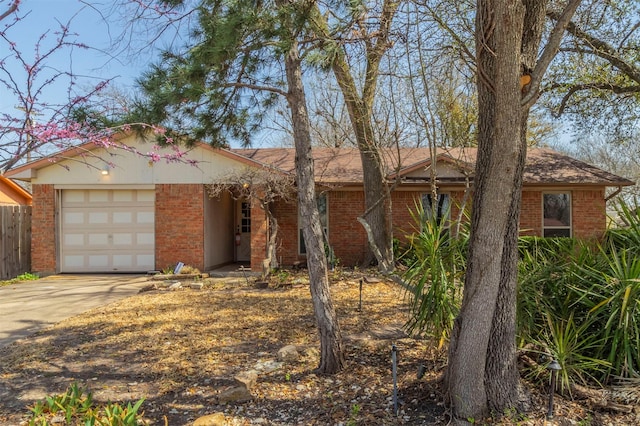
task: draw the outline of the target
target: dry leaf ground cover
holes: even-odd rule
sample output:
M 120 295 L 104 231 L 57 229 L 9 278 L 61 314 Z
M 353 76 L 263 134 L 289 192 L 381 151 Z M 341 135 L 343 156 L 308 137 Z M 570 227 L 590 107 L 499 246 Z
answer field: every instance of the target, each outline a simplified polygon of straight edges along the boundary
M 21 425 L 29 412 L 25 407 L 47 395 L 64 392 L 72 382 L 91 390 L 96 401 L 127 402 L 145 398 L 143 409 L 149 424 L 178 426 L 191 424 L 196 418 L 213 413 L 223 413 L 227 425 L 344 425 L 447 424 L 448 420 L 438 383 L 444 364 L 443 354 L 434 349 L 426 341 L 405 337 L 400 330 L 408 315 L 403 290 L 395 284 L 383 281 L 364 285 L 362 308 L 359 312 L 359 273 L 343 272 L 333 276 L 332 292 L 340 319 L 346 348 L 346 366 L 342 373 L 329 377 L 313 374 L 318 362 L 318 342 L 308 285 L 302 276 L 290 277 L 290 286 L 257 290 L 241 279 L 210 282 L 201 290 L 189 289 L 148 291 L 108 306 L 89 311 L 0 350 L 0 425 Z M 261 370 L 251 401 L 234 404 L 219 404 L 218 395 L 233 384 L 234 375 L 253 369 Z M 607 422 L 607 418 L 589 412 L 578 404 L 560 404 L 559 415 Z M 398 349 L 398 415 L 394 414 L 391 357 L 392 342 Z M 283 364 L 276 363 L 277 350 L 286 345 L 296 345 L 303 356 L 296 362 Z M 535 395 L 531 416 L 517 420 L 519 424 L 543 424 L 544 398 Z M 416 373 L 421 364 L 426 366 L 426 375 L 419 380 Z

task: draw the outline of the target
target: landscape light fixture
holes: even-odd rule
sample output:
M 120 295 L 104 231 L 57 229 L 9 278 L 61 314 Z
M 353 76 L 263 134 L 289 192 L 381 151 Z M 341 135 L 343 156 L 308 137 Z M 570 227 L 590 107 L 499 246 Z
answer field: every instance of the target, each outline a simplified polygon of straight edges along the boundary
M 554 416 L 554 406 L 553 399 L 556 385 L 556 381 L 558 372 L 562 369 L 561 365 L 553 358 L 549 364 L 548 363 L 547 369 L 551 371 L 551 376 L 549 394 L 548 410 L 547 415 L 547 420 L 552 420 Z

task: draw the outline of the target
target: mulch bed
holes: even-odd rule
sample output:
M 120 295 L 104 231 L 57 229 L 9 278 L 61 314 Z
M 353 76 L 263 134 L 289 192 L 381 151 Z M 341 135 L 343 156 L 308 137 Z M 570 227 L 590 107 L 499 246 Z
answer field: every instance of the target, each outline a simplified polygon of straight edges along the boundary
M 28 416 L 28 406 L 47 395 L 64 392 L 72 382 L 91 390 L 96 401 L 132 402 L 145 397 L 142 408 L 149 425 L 186 425 L 207 414 L 222 413 L 228 425 L 347 425 L 446 425 L 449 421 L 439 382 L 446 364 L 446 353 L 436 350 L 428 341 L 406 337 L 401 329 L 408 316 L 404 290 L 387 281 L 364 283 L 361 312 L 359 308 L 359 282 L 362 272 L 340 271 L 332 275 L 332 293 L 339 316 L 346 349 L 345 371 L 333 376 L 321 376 L 313 373 L 318 364 L 318 338 L 307 281 L 302 274 L 288 276 L 286 286 L 258 290 L 243 279 L 208 280 L 203 289 L 151 290 L 110 305 L 89 311 L 0 349 L 0 425 L 21 425 Z M 640 417 L 635 413 L 619 416 L 590 410 L 588 404 L 556 398 L 559 423 L 571 420 L 570 424 L 638 424 Z M 233 376 L 266 365 L 276 366 L 261 371 L 249 402 L 220 404 L 217 395 L 234 385 Z M 531 411 L 517 417 L 517 424 L 536 425 L 544 423 L 546 396 L 532 389 Z M 392 343 L 398 348 L 398 414 L 394 413 L 391 353 Z M 287 345 L 296 345 L 302 355 L 297 362 L 280 364 L 276 363 L 278 350 Z M 426 374 L 420 380 L 416 374 L 420 365 L 426 366 Z M 516 424 L 516 418 L 511 419 L 500 424 Z M 484 423 L 499 424 L 485 418 Z

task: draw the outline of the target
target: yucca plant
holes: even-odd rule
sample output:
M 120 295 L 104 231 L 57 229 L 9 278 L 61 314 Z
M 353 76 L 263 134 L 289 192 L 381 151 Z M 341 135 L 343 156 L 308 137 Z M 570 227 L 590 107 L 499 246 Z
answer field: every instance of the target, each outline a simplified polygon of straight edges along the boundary
M 598 379 L 609 367 L 609 363 L 596 357 L 591 356 L 587 354 L 595 353 L 602 343 L 602 337 L 591 332 L 592 324 L 592 319 L 587 317 L 583 323 L 577 324 L 572 313 L 565 319 L 554 318 L 553 314 L 545 312 L 546 327 L 537 338 L 532 340 L 532 347 L 529 351 L 541 356 L 541 361 L 536 366 L 531 368 L 528 374 L 530 378 L 538 379 L 550 376 L 546 366 L 551 359 L 557 360 L 563 369 L 559 371 L 558 390 L 561 394 L 571 394 L 571 388 L 574 383 L 587 384 L 598 383 Z
M 600 329 L 603 334 L 604 342 L 600 355 L 611 363 L 611 373 L 623 377 L 629 377 L 637 375 L 640 371 L 640 258 L 628 250 L 611 246 L 608 250 L 600 249 L 603 261 L 598 267 L 587 266 L 583 268 L 585 278 L 592 283 L 591 287 L 586 291 L 584 299 L 589 309 L 589 314 L 600 319 L 601 323 Z
M 404 281 L 408 284 L 411 303 L 411 316 L 406 326 L 410 333 L 423 332 L 436 337 L 441 348 L 448 339 L 455 319 L 459 311 L 462 294 L 462 279 L 466 245 L 468 238 L 468 227 L 462 227 L 456 236 L 452 236 L 445 219 L 425 214 L 422 204 L 415 202 L 415 209 L 411 211 L 415 231 L 409 238 L 412 261 L 403 275 Z
M 574 311 L 582 293 L 575 291 L 574 283 L 579 281 L 575 260 L 576 255 L 587 256 L 580 254 L 588 249 L 579 245 L 573 240 L 564 238 L 560 239 L 545 239 L 534 237 L 524 237 L 519 240 L 520 255 L 517 306 L 517 327 L 520 346 L 524 346 L 539 335 L 545 328 L 547 323 L 546 315 L 550 314 L 555 318 L 567 320 Z
M 612 247 L 630 250 L 637 254 L 640 253 L 640 217 L 637 198 L 631 205 L 623 199 L 619 199 L 614 205 L 616 217 L 611 219 L 611 223 L 618 225 L 609 229 L 606 234 L 606 247 Z

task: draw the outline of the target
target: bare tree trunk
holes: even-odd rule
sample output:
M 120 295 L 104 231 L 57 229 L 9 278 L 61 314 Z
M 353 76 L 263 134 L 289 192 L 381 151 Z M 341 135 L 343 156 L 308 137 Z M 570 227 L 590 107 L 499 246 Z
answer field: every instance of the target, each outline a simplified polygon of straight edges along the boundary
M 363 172 L 363 181 L 365 200 L 365 211 L 358 219 L 365 228 L 371 252 L 376 259 L 381 273 L 390 274 L 395 269 L 392 238 L 391 203 L 391 194 L 385 178 L 385 171 L 379 145 L 376 140 L 372 122 L 372 111 L 379 73 L 381 59 L 390 46 L 389 39 L 391 24 L 400 3 L 393 0 L 384 0 L 374 43 L 366 43 L 366 68 L 361 95 L 359 92 L 343 47 L 336 43 L 329 31 L 326 19 L 317 8 L 311 21 L 312 27 L 328 43 L 334 43 L 335 51 L 331 66 L 345 102 L 360 153 Z M 365 259 L 365 263 L 370 263 L 371 259 Z
M 300 214 L 307 253 L 307 261 L 310 278 L 310 287 L 316 320 L 320 336 L 321 351 L 320 362 L 317 371 L 322 374 L 332 374 L 342 370 L 344 361 L 341 334 L 337 317 L 330 294 L 326 256 L 324 249 L 322 230 L 319 214 L 315 197 L 314 166 L 312 155 L 310 128 L 302 79 L 301 64 L 296 43 L 294 41 L 285 59 L 286 76 L 289 88 L 287 98 L 291 112 L 296 153 L 296 164 L 298 195 Z
M 489 408 L 502 409 L 494 403 L 499 400 L 509 403 L 517 388 L 517 371 L 510 369 L 516 344 L 503 346 L 504 341 L 514 338 L 510 303 L 515 307 L 515 292 L 517 271 L 516 252 L 519 202 L 524 155 L 521 142 L 520 85 L 520 55 L 524 10 L 521 2 L 516 0 L 478 0 L 476 23 L 476 46 L 478 71 L 479 127 L 476 179 L 473 202 L 470 245 L 462 308 L 454 327 L 450 349 L 448 376 L 449 396 L 457 423 L 465 423 L 469 419 L 478 420 L 488 413 Z M 493 352 L 505 351 L 497 358 L 509 360 L 506 374 L 502 375 L 504 382 L 497 386 L 486 379 L 499 367 L 487 359 L 497 355 Z M 491 332 L 500 334 L 492 338 Z M 491 344 L 495 338 L 499 345 Z
M 279 228 L 277 220 L 272 211 L 271 207 L 271 203 L 263 203 L 263 209 L 266 213 L 268 222 L 269 233 L 266 250 L 266 255 L 265 264 L 268 268 L 267 276 L 271 271 L 271 270 L 277 266 L 276 246 L 277 240 L 277 236 Z
M 581 0 L 568 0 L 541 53 L 540 48 L 547 0 L 478 0 L 476 15 L 476 45 L 479 112 L 478 123 L 478 147 L 470 245 L 462 308 L 454 326 L 450 347 L 447 383 L 456 423 L 465 424 L 470 419 L 479 419 L 491 410 L 500 413 L 516 404 L 518 375 L 515 363 L 515 332 L 517 265 L 517 241 L 523 172 L 526 155 L 526 125 L 529 109 L 536 101 L 542 78 L 559 47 L 562 36 Z M 520 81 L 528 81 L 527 86 L 520 86 Z M 521 80 L 522 75 L 530 78 Z

